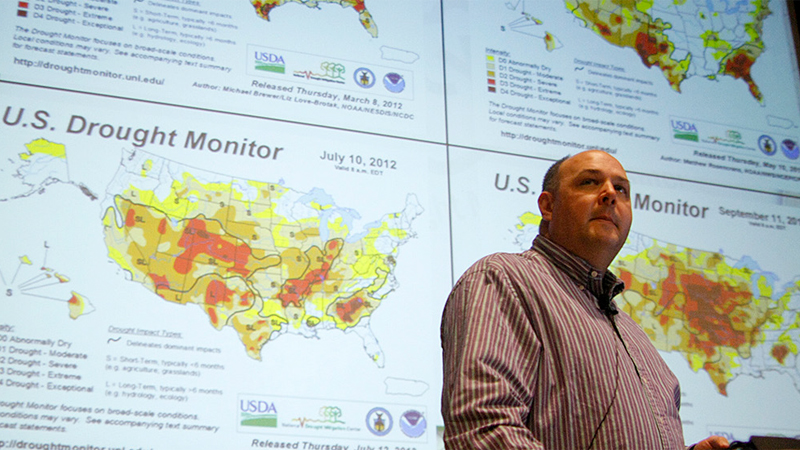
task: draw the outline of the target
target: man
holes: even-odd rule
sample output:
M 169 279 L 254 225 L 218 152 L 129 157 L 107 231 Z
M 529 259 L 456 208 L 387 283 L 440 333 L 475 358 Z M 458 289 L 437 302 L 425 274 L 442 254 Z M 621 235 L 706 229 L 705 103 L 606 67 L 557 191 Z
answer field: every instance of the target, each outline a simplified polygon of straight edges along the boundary
M 681 449 L 685 447 L 679 415 L 680 391 L 677 380 L 639 326 L 626 314 L 617 310 L 612 298 L 623 289 L 623 283 L 606 270 L 627 239 L 632 217 L 629 181 L 620 162 L 604 152 L 592 150 L 559 161 L 548 170 L 538 203 L 542 218 L 539 234 L 530 250 L 519 254 L 495 254 L 478 261 L 459 279 L 448 300 L 442 320 L 442 340 L 444 363 L 443 415 L 445 423 L 445 444 L 448 449 L 480 448 L 485 449 Z M 714 436 L 694 445 L 695 450 L 727 448 L 727 440 Z

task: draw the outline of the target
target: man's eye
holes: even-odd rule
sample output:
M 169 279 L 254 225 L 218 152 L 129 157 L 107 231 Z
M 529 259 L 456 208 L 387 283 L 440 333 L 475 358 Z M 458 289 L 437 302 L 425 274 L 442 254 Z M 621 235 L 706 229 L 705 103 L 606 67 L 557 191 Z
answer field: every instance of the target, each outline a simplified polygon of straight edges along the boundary
M 624 186 L 620 185 L 618 185 L 614 188 L 619 192 L 627 194 L 628 193 L 628 189 Z
M 581 185 L 588 185 L 596 183 L 594 179 L 585 179 L 580 182 Z

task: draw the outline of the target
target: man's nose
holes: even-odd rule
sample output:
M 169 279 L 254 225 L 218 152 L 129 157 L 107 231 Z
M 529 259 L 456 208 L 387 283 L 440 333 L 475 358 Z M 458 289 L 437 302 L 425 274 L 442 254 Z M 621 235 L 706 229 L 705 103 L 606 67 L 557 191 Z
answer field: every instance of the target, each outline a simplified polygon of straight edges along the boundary
M 600 201 L 601 203 L 611 205 L 615 205 L 617 197 L 617 193 L 615 188 L 612 182 L 608 180 L 601 186 Z

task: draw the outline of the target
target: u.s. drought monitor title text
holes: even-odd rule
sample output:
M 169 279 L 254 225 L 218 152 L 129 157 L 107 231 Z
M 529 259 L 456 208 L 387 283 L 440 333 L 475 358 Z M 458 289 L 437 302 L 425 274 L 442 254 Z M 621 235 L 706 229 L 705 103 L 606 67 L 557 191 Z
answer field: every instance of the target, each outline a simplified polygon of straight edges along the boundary
M 66 127 L 65 133 L 109 140 L 128 142 L 135 147 L 157 146 L 180 147 L 192 150 L 205 150 L 215 153 L 270 160 L 275 160 L 285 147 L 263 145 L 255 139 L 245 138 L 234 140 L 210 136 L 206 131 L 188 130 L 184 132 L 162 129 L 158 126 L 147 128 L 136 128 L 132 126 L 120 125 L 92 121 L 81 115 L 71 115 Z M 7 126 L 19 126 L 42 130 L 56 131 L 55 127 L 50 126 L 50 114 L 42 109 L 28 114 L 25 109 L 7 106 L 3 118 L 3 124 Z

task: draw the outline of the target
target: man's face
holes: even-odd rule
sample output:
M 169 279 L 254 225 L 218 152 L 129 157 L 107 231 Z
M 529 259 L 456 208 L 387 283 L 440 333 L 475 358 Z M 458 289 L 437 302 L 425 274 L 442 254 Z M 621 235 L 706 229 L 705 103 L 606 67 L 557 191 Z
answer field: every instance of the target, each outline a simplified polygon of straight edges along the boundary
M 616 159 L 604 152 L 593 150 L 575 155 L 562 163 L 558 175 L 559 183 L 555 193 L 544 192 L 540 195 L 539 204 L 543 218 L 549 221 L 548 235 L 550 239 L 586 260 L 596 268 L 605 270 L 624 244 L 631 226 L 632 216 L 629 181 L 623 168 Z

